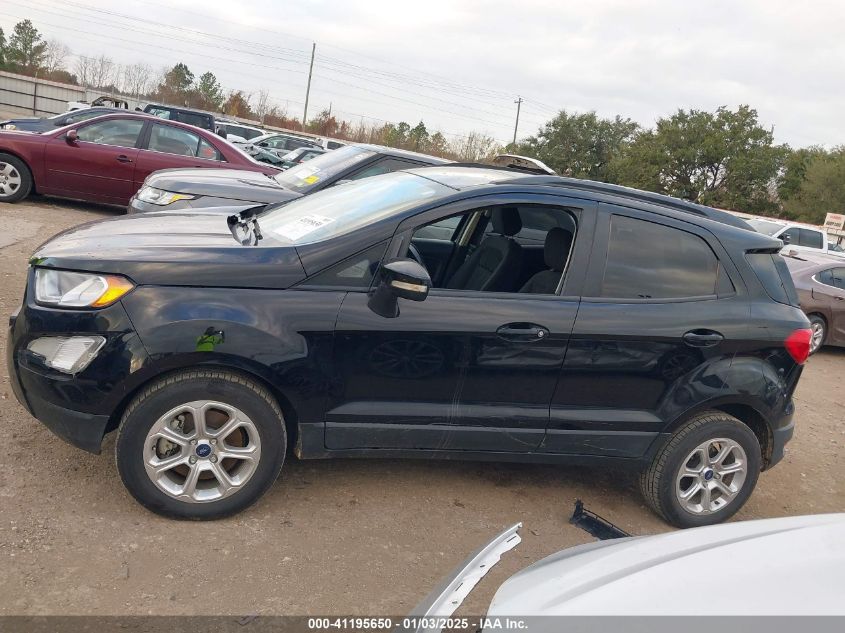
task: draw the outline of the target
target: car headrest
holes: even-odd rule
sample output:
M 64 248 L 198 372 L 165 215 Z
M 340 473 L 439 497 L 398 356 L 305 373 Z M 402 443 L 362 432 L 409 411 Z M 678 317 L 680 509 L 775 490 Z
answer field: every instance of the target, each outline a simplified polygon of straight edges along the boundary
M 560 227 L 556 227 L 549 230 L 545 238 L 544 249 L 544 260 L 547 267 L 557 272 L 561 272 L 565 266 L 572 243 L 572 232 Z
M 504 207 L 494 209 L 491 217 L 493 232 L 507 236 L 513 236 L 520 232 L 522 225 L 521 219 L 517 207 Z

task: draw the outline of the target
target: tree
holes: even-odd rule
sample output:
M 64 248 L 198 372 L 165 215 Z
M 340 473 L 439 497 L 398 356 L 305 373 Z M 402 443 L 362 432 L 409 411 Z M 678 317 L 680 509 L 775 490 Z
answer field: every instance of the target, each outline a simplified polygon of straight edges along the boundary
M 0 70 L 6 69 L 6 58 L 7 50 L 6 39 L 5 34 L 2 28 L 0 28 Z
M 47 72 L 52 74 L 65 69 L 65 64 L 67 57 L 71 54 L 71 50 L 66 44 L 55 38 L 52 38 L 46 42 L 44 60 L 44 67 Z
M 211 110 L 219 110 L 224 100 L 224 96 L 222 87 L 214 74 L 210 72 L 206 72 L 201 76 L 197 85 L 197 93 L 202 103 L 200 107 Z
M 408 132 L 407 144 L 409 149 L 416 151 L 426 151 L 430 141 L 430 135 L 423 121 L 420 121 L 417 125 Z
M 639 133 L 623 155 L 611 165 L 611 177 L 623 184 L 659 192 L 705 204 L 752 212 L 772 211 L 777 205 L 772 192 L 788 150 L 787 146 L 774 146 L 772 132 L 758 124 L 757 111 L 743 104 L 735 112 L 723 106 L 714 112 L 679 110 L 670 117 L 658 119 L 655 129 Z
M 315 134 L 323 136 L 335 137 L 339 126 L 335 117 L 333 117 L 328 109 L 323 109 L 317 116 L 307 123 L 306 130 Z
M 17 23 L 14 28 L 6 50 L 7 64 L 17 70 L 29 73 L 36 73 L 43 65 L 47 43 L 43 41 L 40 34 L 29 19 Z
M 191 88 L 194 81 L 194 75 L 185 64 L 180 62 L 164 73 L 155 92 L 155 98 L 164 102 L 183 105 L 186 104 L 191 95 Z
M 111 58 L 101 55 L 96 58 L 90 58 L 90 80 L 89 85 L 98 88 L 112 88 L 116 82 L 114 76 L 116 67 L 114 62 Z
M 537 158 L 562 175 L 601 181 L 610 180 L 609 166 L 613 159 L 621 155 L 626 147 L 633 139 L 639 127 L 635 122 L 617 116 L 613 119 L 599 118 L 595 112 L 576 114 L 563 110 L 540 130 L 536 136 L 530 137 L 516 147 L 518 153 Z
M 269 92 L 266 88 L 258 91 L 257 100 L 255 109 L 255 113 L 258 118 L 263 124 L 266 116 L 270 109 L 269 100 Z
M 252 118 L 253 114 L 249 104 L 249 98 L 241 91 L 231 91 L 228 98 L 222 107 L 223 112 L 230 116 L 245 118 Z
M 150 66 L 142 63 L 136 63 L 125 67 L 123 75 L 123 84 L 122 82 L 123 91 L 133 96 L 138 99 L 148 91 L 151 80 L 152 70 Z
M 845 146 L 840 146 L 827 153 L 814 147 L 806 151 L 803 176 L 797 189 L 790 192 L 787 198 L 783 200 L 785 215 L 791 218 L 817 224 L 823 223 L 826 213 L 845 213 Z

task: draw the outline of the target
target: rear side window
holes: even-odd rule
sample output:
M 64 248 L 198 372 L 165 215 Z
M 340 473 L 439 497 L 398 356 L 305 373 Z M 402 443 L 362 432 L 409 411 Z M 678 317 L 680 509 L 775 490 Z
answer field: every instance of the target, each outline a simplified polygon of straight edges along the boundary
M 720 272 L 719 262 L 709 245 L 701 237 L 679 229 L 614 214 L 611 220 L 610 234 L 606 265 L 602 282 L 601 295 L 608 298 L 659 299 L 681 298 L 713 295 L 730 289 L 730 280 Z
M 777 302 L 798 307 L 798 298 L 793 281 L 783 257 L 776 253 L 746 253 L 746 260 L 754 271 L 769 296 Z

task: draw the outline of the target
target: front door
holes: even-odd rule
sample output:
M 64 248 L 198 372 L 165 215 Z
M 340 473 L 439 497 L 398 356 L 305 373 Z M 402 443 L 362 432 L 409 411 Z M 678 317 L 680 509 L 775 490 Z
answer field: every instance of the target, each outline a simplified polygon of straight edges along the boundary
M 46 148 L 45 162 L 47 173 L 47 181 L 44 187 L 44 192 L 126 205 L 134 192 L 133 178 L 138 154 L 137 144 L 144 124 L 143 120 L 112 118 L 106 120 L 83 124 L 78 129 L 78 140 L 69 143 L 64 135 L 51 139 Z
M 540 445 L 547 425 L 550 401 L 555 390 L 579 304 L 578 293 L 561 292 L 575 285 L 561 283 L 578 223 L 583 221 L 585 206 L 531 204 L 525 200 L 507 205 L 508 214 L 531 216 L 527 211 L 539 208 L 558 225 L 553 265 L 531 264 L 536 270 L 523 270 L 524 262 L 537 260 L 524 256 L 518 221 L 510 221 L 509 235 L 492 234 L 484 229 L 501 204 L 461 212 L 459 221 L 443 222 L 456 214 L 454 208 L 428 213 L 415 222 L 401 226 L 386 256 L 412 256 L 432 268 L 433 288 L 424 302 L 401 301 L 398 318 L 381 317 L 369 309 L 367 293 L 349 293 L 341 306 L 336 327 L 334 354 L 336 376 L 326 416 L 326 446 L 330 449 L 375 448 L 519 452 L 531 451 Z M 496 287 L 495 292 L 457 287 L 452 279 L 472 280 L 474 286 Z M 502 243 L 509 247 L 505 249 L 509 270 L 495 270 Z M 507 288 L 483 277 L 487 274 L 500 275 Z M 590 231 L 578 232 L 576 244 L 587 243 Z M 548 281 L 544 284 L 527 284 L 536 275 Z M 537 248 L 534 234 L 524 248 Z M 445 253 L 452 253 L 454 261 L 442 261 Z M 468 275 L 465 266 L 481 266 Z

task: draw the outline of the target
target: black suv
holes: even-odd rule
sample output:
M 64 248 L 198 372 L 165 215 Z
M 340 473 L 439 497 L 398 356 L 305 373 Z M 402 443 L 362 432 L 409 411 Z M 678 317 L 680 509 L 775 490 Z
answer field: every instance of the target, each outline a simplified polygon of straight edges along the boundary
M 760 472 L 778 462 L 793 431 L 793 393 L 809 351 L 810 330 L 779 252 L 782 242 L 748 229 L 745 223 L 724 212 L 630 189 L 558 177 L 517 175 L 504 170 L 445 166 L 391 173 L 319 192 L 255 215 L 135 215 L 78 226 L 48 241 L 33 255 L 23 304 L 12 320 L 7 359 L 16 396 L 45 426 L 78 447 L 98 453 L 105 433 L 117 429 L 116 452 L 120 476 L 136 499 L 155 512 L 174 517 L 215 518 L 238 512 L 257 500 L 279 475 L 288 447 L 301 459 L 337 457 L 413 457 L 584 464 L 639 469 L 646 501 L 666 520 L 681 527 L 716 523 L 734 514 L 750 496 Z

